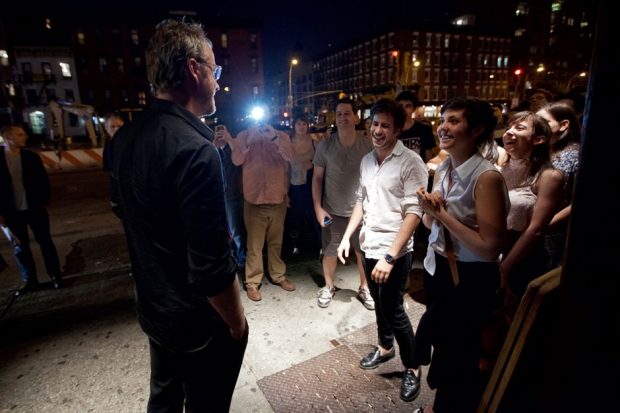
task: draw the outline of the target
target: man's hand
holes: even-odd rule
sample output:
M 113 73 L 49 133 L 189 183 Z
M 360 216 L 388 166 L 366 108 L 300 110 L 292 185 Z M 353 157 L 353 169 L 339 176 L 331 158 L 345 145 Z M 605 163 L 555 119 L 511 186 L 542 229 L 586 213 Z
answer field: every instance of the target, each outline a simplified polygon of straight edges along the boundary
M 232 338 L 236 340 L 242 340 L 245 334 L 246 330 L 246 320 L 244 319 L 242 324 L 238 325 L 240 326 L 230 327 L 230 333 Z
M 315 208 L 315 210 L 317 218 L 317 220 L 321 227 L 325 227 L 324 222 L 324 221 L 326 217 L 330 219 L 331 220 L 332 218 L 330 214 L 321 207 Z
M 374 268 L 371 274 L 371 279 L 378 283 L 383 283 L 387 281 L 392 270 L 393 266 L 389 264 L 385 261 L 385 258 L 381 258 L 377 263 Z
M 346 264 L 346 260 L 349 256 L 350 246 L 350 242 L 348 238 L 343 238 L 340 244 L 337 249 L 337 256 L 340 260 L 342 264 Z

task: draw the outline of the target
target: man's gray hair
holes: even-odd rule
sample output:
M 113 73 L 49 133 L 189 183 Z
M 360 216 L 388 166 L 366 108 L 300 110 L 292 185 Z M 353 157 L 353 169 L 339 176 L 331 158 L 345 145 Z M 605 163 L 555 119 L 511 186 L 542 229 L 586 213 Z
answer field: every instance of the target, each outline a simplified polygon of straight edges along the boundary
M 157 25 L 155 34 L 151 39 L 146 51 L 147 76 L 151 84 L 152 92 L 156 96 L 160 93 L 173 92 L 179 88 L 188 72 L 188 58 L 194 58 L 204 63 L 208 58 L 202 46 L 206 43 L 212 48 L 212 43 L 206 36 L 200 23 L 172 20 L 163 21 Z

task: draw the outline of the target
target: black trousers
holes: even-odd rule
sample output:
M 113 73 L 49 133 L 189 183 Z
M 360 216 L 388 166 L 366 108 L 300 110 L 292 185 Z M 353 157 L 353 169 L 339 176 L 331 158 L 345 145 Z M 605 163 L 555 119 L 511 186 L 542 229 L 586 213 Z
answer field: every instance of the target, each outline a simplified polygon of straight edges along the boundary
M 10 212 L 5 215 L 5 220 L 7 225 L 19 240 L 21 244 L 14 247 L 16 258 L 18 262 L 21 274 L 26 282 L 37 282 L 37 272 L 30 245 L 28 230 L 29 225 L 37 242 L 40 246 L 48 275 L 59 279 L 61 272 L 60 264 L 56 248 L 51 238 L 49 217 L 46 209 L 34 209 L 29 210 Z
M 246 334 L 242 340 L 236 340 L 231 337 L 228 328 L 224 328 L 215 335 L 205 348 L 195 352 L 173 352 L 150 340 L 151 371 L 150 396 L 147 409 L 147 413 L 182 413 L 185 405 L 185 413 L 216 413 L 229 411 L 232 397 L 242 363 L 248 340 L 249 329 L 246 321 Z
M 378 334 L 378 344 L 387 349 L 393 348 L 394 338 L 399 346 L 401 361 L 406 368 L 417 368 L 418 366 L 413 359 L 414 334 L 412 326 L 403 306 L 403 299 L 405 288 L 412 262 L 412 253 L 410 252 L 397 259 L 386 282 L 379 284 L 371 279 L 371 274 L 378 260 L 368 258 L 363 254 L 363 263 L 366 277 L 371 295 L 375 302 L 375 310 Z
M 437 389 L 433 408 L 436 413 L 453 412 L 464 413 L 475 412 L 484 389 L 484 384 L 480 375 L 479 364 L 482 347 L 481 335 L 483 322 L 492 310 L 495 294 L 500 284 L 500 274 L 498 264 L 487 262 L 457 262 L 460 283 L 455 288 L 447 259 L 436 253 L 436 270 L 433 276 L 425 271 L 425 288 L 427 308 L 419 323 L 414 348 L 414 360 L 423 366 L 431 363 L 427 379 L 430 388 Z M 431 362 L 431 346 L 433 350 Z

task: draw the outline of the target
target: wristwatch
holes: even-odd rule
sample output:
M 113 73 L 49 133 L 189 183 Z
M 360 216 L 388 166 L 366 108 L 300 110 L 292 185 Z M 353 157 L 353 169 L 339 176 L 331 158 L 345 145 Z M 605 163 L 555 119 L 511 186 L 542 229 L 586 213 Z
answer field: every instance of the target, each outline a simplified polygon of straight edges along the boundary
M 384 258 L 387 263 L 394 266 L 395 260 L 393 256 L 389 254 L 385 254 Z

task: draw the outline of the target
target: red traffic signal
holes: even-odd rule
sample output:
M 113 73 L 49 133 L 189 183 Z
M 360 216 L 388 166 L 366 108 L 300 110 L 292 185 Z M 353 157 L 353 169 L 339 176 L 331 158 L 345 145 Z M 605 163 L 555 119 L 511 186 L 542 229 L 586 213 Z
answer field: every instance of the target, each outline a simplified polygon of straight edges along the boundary
M 516 69 L 514 72 L 515 75 L 518 76 L 522 73 L 522 70 L 520 69 Z
M 398 56 L 398 52 L 397 50 L 393 50 L 391 54 L 393 58 L 397 58 Z

